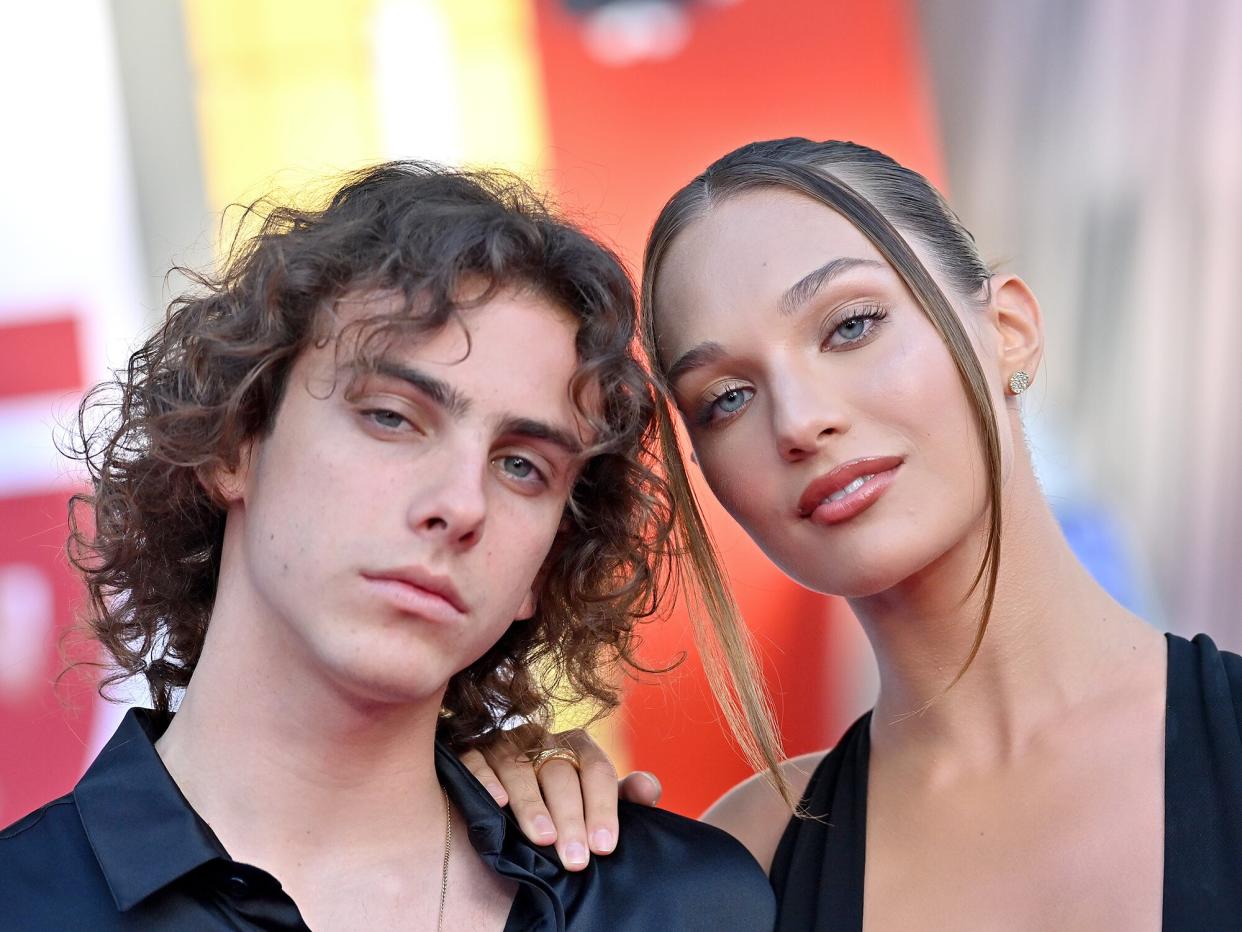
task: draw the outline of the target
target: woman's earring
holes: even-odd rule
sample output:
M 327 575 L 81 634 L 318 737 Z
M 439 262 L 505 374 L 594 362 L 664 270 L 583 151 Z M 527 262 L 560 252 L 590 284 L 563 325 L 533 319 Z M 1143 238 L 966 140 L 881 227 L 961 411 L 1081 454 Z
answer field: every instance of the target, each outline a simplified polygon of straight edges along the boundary
M 1020 395 L 1031 385 L 1031 378 L 1029 374 L 1022 370 L 1018 370 L 1011 375 L 1008 382 L 1009 388 L 1013 395 Z

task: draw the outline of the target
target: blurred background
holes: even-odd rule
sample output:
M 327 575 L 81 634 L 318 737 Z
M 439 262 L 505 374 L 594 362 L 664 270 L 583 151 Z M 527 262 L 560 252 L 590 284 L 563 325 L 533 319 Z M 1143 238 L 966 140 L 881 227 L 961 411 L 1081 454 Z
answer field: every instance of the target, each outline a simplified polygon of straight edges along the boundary
M 51 0 L 7 5 L 0 14 L 0 177 L 6 179 L 0 222 L 0 826 L 70 788 L 115 725 L 124 707 L 98 702 L 87 682 L 51 683 L 64 664 L 56 644 L 82 602 L 63 554 L 66 500 L 81 480 L 52 444 L 57 425 L 70 421 L 82 390 L 120 364 L 183 284 L 170 265 L 211 266 L 232 204 L 273 191 L 294 192 L 339 170 L 396 157 L 510 167 L 533 180 L 637 265 L 646 230 L 666 197 L 714 158 L 744 141 L 788 135 L 852 139 L 884 150 L 942 186 L 991 261 L 1031 282 L 1047 316 L 1048 348 L 1041 374 L 1024 405 L 1041 478 L 1076 549 L 1118 597 L 1164 629 L 1211 633 L 1223 647 L 1242 649 L 1242 469 L 1242 426 L 1236 409 L 1242 231 L 1242 4 L 1229 0 L 342 0 Z M 758 637 L 791 755 L 831 744 L 874 695 L 874 666 L 848 609 L 785 581 L 718 509 L 711 515 L 743 607 Z M 748 770 L 721 733 L 699 666 L 691 659 L 674 673 L 630 688 L 623 712 L 598 730 L 623 767 L 649 767 L 664 777 L 669 808 L 695 815 Z M 646 659 L 661 664 L 691 646 L 683 616 L 646 628 Z

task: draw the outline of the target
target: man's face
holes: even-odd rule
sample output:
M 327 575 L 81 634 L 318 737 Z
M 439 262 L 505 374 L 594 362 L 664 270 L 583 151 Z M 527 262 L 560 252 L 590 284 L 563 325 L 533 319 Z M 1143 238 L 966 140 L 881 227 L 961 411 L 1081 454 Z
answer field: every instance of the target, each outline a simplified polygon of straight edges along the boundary
M 242 521 L 240 559 L 255 623 L 271 625 L 281 650 L 363 699 L 400 702 L 435 696 L 452 676 L 489 650 L 513 621 L 533 614 L 532 586 L 557 532 L 578 464 L 585 429 L 568 393 L 576 366 L 575 323 L 563 310 L 529 293 L 503 292 L 484 305 L 461 313 L 466 330 L 454 323 L 424 339 L 394 342 L 384 353 L 377 372 L 354 372 L 349 337 L 306 351 L 295 363 L 271 433 L 255 444 L 233 483 L 239 496 L 230 509 L 229 522 Z M 358 302 L 341 307 L 342 324 L 377 311 Z M 231 567 L 226 553 L 222 593 Z

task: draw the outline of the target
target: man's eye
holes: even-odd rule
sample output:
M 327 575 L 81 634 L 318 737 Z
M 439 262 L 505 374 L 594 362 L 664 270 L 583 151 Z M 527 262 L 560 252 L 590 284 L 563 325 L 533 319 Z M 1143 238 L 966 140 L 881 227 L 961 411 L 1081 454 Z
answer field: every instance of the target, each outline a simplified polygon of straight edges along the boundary
M 365 412 L 365 416 L 369 418 L 372 422 L 383 428 L 391 430 L 399 429 L 403 425 L 408 423 L 408 419 L 402 415 L 390 410 L 384 409 L 376 409 Z
M 518 455 L 507 455 L 499 458 L 498 463 L 503 471 L 508 475 L 523 482 L 539 481 L 543 479 L 543 475 L 535 464 L 528 458 Z
M 520 477 L 525 477 L 531 474 L 535 470 L 530 461 L 518 456 L 505 457 L 505 464 L 507 469 L 512 473 Z

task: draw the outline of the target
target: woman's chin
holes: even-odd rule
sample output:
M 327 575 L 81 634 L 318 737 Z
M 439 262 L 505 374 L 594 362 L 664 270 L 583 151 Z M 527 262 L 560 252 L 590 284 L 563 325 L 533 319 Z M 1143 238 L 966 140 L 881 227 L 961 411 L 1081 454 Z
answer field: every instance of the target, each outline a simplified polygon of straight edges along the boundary
M 844 574 L 837 572 L 828 573 L 811 571 L 806 573 L 797 573 L 785 570 L 802 586 L 820 594 L 848 599 L 859 599 L 877 595 L 888 590 L 901 581 L 899 577 L 871 572 Z
M 820 564 L 815 566 L 785 567 L 785 572 L 805 587 L 822 594 L 836 596 L 851 600 L 868 598 L 890 591 L 919 572 L 927 563 L 907 554 L 898 559 L 895 554 L 885 559 L 875 559 L 866 563 L 854 560 L 833 561 L 831 565 Z

